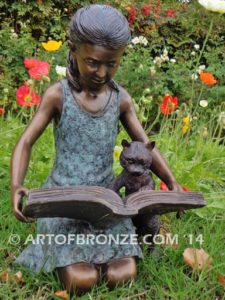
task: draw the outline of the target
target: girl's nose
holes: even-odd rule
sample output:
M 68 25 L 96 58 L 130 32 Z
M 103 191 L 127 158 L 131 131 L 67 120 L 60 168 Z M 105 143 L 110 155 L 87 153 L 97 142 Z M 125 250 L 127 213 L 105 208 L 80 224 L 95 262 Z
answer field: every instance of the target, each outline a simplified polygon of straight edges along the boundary
M 100 65 L 96 73 L 96 75 L 100 78 L 105 78 L 107 73 L 107 67 L 106 66 L 102 64 L 103 65 Z

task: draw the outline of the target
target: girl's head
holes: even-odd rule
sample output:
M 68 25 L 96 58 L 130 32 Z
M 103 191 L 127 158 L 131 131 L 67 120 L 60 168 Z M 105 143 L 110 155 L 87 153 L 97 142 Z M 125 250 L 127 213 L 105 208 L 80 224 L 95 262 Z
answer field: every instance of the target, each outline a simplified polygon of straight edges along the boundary
M 82 91 L 82 85 L 80 81 L 80 76 L 79 67 L 77 61 L 76 52 L 79 52 L 79 48 L 84 45 L 89 45 L 89 53 L 91 47 L 98 46 L 106 48 L 113 53 L 120 52 L 120 49 L 124 49 L 130 40 L 130 32 L 128 23 L 125 17 L 117 10 L 111 6 L 94 4 L 82 8 L 77 11 L 72 18 L 69 28 L 69 41 L 70 51 L 68 57 L 68 64 L 67 77 L 71 85 L 78 91 Z M 114 88 L 113 81 L 109 82 Z

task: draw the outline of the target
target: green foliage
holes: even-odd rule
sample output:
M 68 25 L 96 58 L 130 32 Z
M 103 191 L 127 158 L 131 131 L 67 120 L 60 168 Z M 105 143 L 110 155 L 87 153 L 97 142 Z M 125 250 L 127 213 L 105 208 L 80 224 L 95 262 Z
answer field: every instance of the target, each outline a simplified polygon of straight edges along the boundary
M 180 126 L 176 129 L 171 119 L 164 119 L 162 128 L 159 135 L 152 137 L 157 143 L 157 147 L 163 152 L 180 184 L 186 186 L 192 190 L 202 191 L 208 204 L 206 208 L 187 212 L 180 220 L 176 219 L 174 214 L 168 214 L 161 217 L 161 223 L 164 229 L 173 235 L 178 235 L 178 248 L 158 246 L 155 255 L 151 256 L 144 250 L 145 258 L 138 263 L 138 280 L 109 291 L 103 281 L 88 294 L 84 295 L 81 299 L 118 299 L 135 297 L 140 294 L 149 299 L 165 299 L 169 297 L 173 299 L 213 299 L 218 296 L 222 299 L 224 292 L 223 288 L 217 280 L 218 275 L 223 273 L 225 264 L 224 257 L 224 246 L 221 239 L 224 234 L 224 225 L 225 205 L 223 189 L 225 179 L 223 169 L 225 158 L 224 147 L 212 141 L 210 137 L 206 140 L 201 138 L 201 132 L 183 138 L 180 134 Z M 62 288 L 53 273 L 47 273 L 34 274 L 27 269 L 14 264 L 14 256 L 18 256 L 21 251 L 26 247 L 25 242 L 29 234 L 35 235 L 35 224 L 25 224 L 17 221 L 12 214 L 10 204 L 9 181 L 9 165 L 11 153 L 16 141 L 21 134 L 25 127 L 19 120 L 8 116 L 6 120 L 0 119 L 1 132 L 0 159 L 1 168 L 0 173 L 1 185 L 0 189 L 1 201 L 1 219 L 0 226 L 2 235 L 0 244 L 1 250 L 0 254 L 1 270 L 11 269 L 11 274 L 22 270 L 25 284 L 1 283 L 0 299 L 29 299 L 31 292 L 35 299 L 54 299 L 54 292 Z M 51 124 L 38 141 L 33 147 L 30 165 L 25 185 L 29 188 L 41 186 L 52 167 L 55 154 Z M 184 264 L 182 254 L 186 247 L 203 248 L 213 258 L 213 269 L 193 272 Z M 14 245 L 9 243 L 9 234 L 20 234 L 20 244 Z M 121 140 L 129 136 L 122 130 L 117 139 L 117 144 L 120 146 Z M 116 173 L 120 172 L 117 161 L 114 168 Z M 202 241 L 197 237 L 202 237 Z
M 156 141 L 157 146 L 166 158 L 178 182 L 189 189 L 203 192 L 208 205 L 203 209 L 188 211 L 181 220 L 176 220 L 173 213 L 162 217 L 162 224 L 170 233 L 179 234 L 179 249 L 158 247 L 158 254 L 150 256 L 145 252 L 145 259 L 139 263 L 139 275 L 137 281 L 109 291 L 104 282 L 81 299 L 142 299 L 223 299 L 224 290 L 217 280 L 218 275 L 224 273 L 224 248 L 221 238 L 224 234 L 224 219 L 225 211 L 224 190 L 225 176 L 224 171 L 225 157 L 224 150 L 225 116 L 224 95 L 224 21 L 223 16 L 218 18 L 201 8 L 195 0 L 189 5 L 179 3 L 175 0 L 160 1 L 150 0 L 151 14 L 146 18 L 140 11 L 144 1 L 115 0 L 107 2 L 120 9 L 128 17 L 128 5 L 135 5 L 138 13 L 132 28 L 132 38 L 142 35 L 147 38 L 149 45 L 137 44 L 127 48 L 116 80 L 129 91 L 135 102 L 135 107 L 147 133 L 156 133 L 150 138 Z M 30 294 L 36 299 L 55 299 L 54 292 L 62 288 L 53 274 L 39 274 L 35 275 L 27 270 L 13 264 L 14 259 L 25 247 L 24 242 L 29 233 L 35 234 L 35 224 L 25 225 L 14 218 L 11 211 L 9 185 L 9 169 L 11 153 L 15 144 L 35 110 L 34 108 L 19 107 L 15 100 L 15 91 L 24 81 L 29 79 L 29 75 L 24 66 L 24 58 L 31 57 L 46 61 L 51 65 L 48 81 L 43 80 L 34 82 L 37 93 L 41 95 L 48 85 L 60 79 L 55 70 L 56 65 L 66 66 L 67 48 L 67 35 L 66 30 L 70 17 L 78 7 L 97 1 L 68 0 L 64 1 L 25 1 L 0 1 L 0 45 L 0 108 L 5 107 L 6 113 L 0 116 L 1 139 L 0 152 L 0 174 L 1 220 L 0 227 L 2 232 L 0 258 L 2 271 L 10 267 L 13 271 L 22 270 L 26 284 L 1 283 L 0 299 L 30 299 Z M 34 146 L 25 183 L 28 188 L 38 187 L 43 184 L 52 167 L 55 154 L 51 124 Z M 213 269 L 201 272 L 192 272 L 183 264 L 182 253 L 186 247 L 204 248 L 213 259 Z M 163 96 L 168 93 L 179 97 L 179 110 L 169 115 L 162 115 L 159 109 Z M 211 87 L 202 84 L 199 79 L 192 81 L 192 74 L 198 74 L 198 69 L 203 63 L 219 82 Z M 64 42 L 58 51 L 46 52 L 40 44 L 50 39 Z M 209 37 L 205 50 L 200 54 L 212 18 L 215 18 L 212 33 Z M 18 245 L 11 245 L 8 240 L 11 233 L 19 233 L 22 239 Z M 202 235 L 205 243 L 201 244 L 195 239 L 191 244 L 188 234 Z M 156 57 L 160 58 L 166 48 L 169 59 L 156 64 Z M 116 144 L 121 145 L 121 140 L 129 136 L 121 129 Z M 166 17 L 167 9 L 176 9 L 176 18 Z M 116 176 L 121 172 L 119 162 L 115 160 L 114 169 Z M 208 100 L 208 106 L 204 108 L 199 106 L 200 99 Z M 189 119 L 187 132 L 183 132 L 185 117 Z M 200 50 L 193 48 L 198 43 Z M 159 179 L 155 178 L 158 188 Z

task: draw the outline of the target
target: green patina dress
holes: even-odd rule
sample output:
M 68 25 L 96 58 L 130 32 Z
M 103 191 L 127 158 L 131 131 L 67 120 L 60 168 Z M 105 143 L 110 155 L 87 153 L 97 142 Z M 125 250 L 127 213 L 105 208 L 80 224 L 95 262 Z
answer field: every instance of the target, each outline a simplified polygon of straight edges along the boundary
M 113 158 L 113 151 L 117 132 L 119 117 L 119 92 L 113 89 L 104 110 L 98 115 L 83 110 L 73 97 L 66 78 L 61 81 L 63 88 L 63 110 L 58 124 L 54 126 L 54 132 L 56 152 L 56 157 L 53 168 L 43 187 L 78 185 L 94 185 L 108 187 L 114 178 L 112 170 Z M 56 243 L 54 238 L 42 240 L 35 240 L 17 257 L 16 262 L 29 268 L 37 272 L 43 270 L 47 272 L 53 271 L 56 267 L 60 267 L 83 261 L 98 264 L 105 263 L 112 259 L 129 256 L 134 256 L 142 258 L 142 253 L 140 247 L 134 243 L 110 243 L 77 243 L 75 239 L 63 243 L 63 239 L 57 239 Z M 104 229 L 97 229 L 89 222 L 65 218 L 39 218 L 37 221 L 37 234 L 52 234 L 59 237 L 60 234 L 64 236 L 73 235 L 84 235 L 93 234 L 97 236 L 102 234 L 107 235 L 119 236 L 125 234 L 135 234 L 135 229 L 130 218 L 124 218 L 111 226 Z

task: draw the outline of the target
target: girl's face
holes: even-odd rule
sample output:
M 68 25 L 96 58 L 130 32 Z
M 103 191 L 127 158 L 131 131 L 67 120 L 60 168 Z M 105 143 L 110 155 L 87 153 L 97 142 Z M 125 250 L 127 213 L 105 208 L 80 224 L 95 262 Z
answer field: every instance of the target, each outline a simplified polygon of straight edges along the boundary
M 87 88 L 93 90 L 99 90 L 108 82 L 112 79 L 116 72 L 119 66 L 119 64 L 125 49 L 125 46 L 115 50 L 101 46 L 89 44 L 88 43 L 84 43 L 79 46 L 79 48 L 75 50 L 74 55 L 77 62 L 78 68 L 80 75 L 80 80 L 82 85 Z

